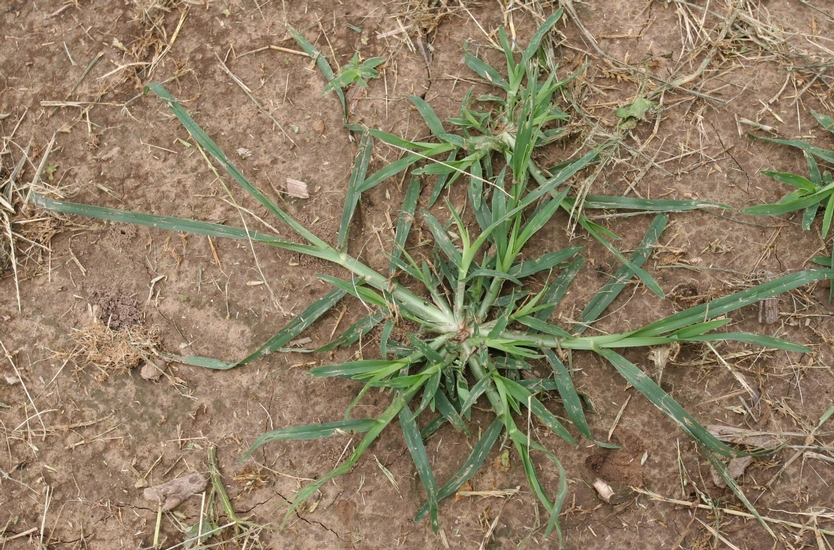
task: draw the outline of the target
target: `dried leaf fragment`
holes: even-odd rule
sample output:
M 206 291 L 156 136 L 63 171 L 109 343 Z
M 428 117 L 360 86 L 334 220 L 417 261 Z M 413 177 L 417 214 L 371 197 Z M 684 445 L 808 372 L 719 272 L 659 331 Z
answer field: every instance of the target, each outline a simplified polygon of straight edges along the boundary
M 710 433 L 722 442 L 744 445 L 755 448 L 771 450 L 777 448 L 785 442 L 778 438 L 776 434 L 720 425 L 711 425 L 706 427 Z
M 143 494 L 146 500 L 157 502 L 161 505 L 163 511 L 170 511 L 191 496 L 204 491 L 207 485 L 207 479 L 199 473 L 193 473 L 185 477 L 178 478 L 156 486 L 145 489 Z
M 161 360 L 157 359 L 152 361 L 146 361 L 140 371 L 140 375 L 144 380 L 156 381 L 161 377 L 165 369 L 165 363 Z
M 778 298 L 774 295 L 759 302 L 758 323 L 768 325 L 777 323 L 779 319 L 779 311 Z M 775 274 L 767 270 L 763 270 L 760 276 L 760 280 L 763 282 L 767 282 L 771 281 L 775 278 Z
M 303 198 L 305 199 L 309 198 L 308 186 L 305 182 L 291 178 L 287 178 L 287 194 L 292 197 L 297 198 Z
M 738 479 L 743 475 L 747 468 L 753 461 L 753 457 L 749 456 L 744 457 L 735 458 L 730 461 L 727 468 L 733 479 Z M 726 487 L 726 484 L 716 470 L 713 468 L 711 469 L 712 475 L 712 479 L 716 486 L 720 488 Z

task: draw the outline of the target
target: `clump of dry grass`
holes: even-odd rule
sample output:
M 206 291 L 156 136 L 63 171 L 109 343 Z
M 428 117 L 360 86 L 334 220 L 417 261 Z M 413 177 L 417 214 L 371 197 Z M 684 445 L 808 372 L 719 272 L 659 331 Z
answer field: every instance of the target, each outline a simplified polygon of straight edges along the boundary
M 0 279 L 10 274 L 14 277 L 19 311 L 20 309 L 19 280 L 28 276 L 26 268 L 32 265 L 39 273 L 46 263 L 45 256 L 49 255 L 49 242 L 63 227 L 62 217 L 54 213 L 45 213 L 27 201 L 31 189 L 37 188 L 41 192 L 57 198 L 63 198 L 59 188 L 42 179 L 51 179 L 52 167 L 48 165 L 48 159 L 54 140 L 49 143 L 44 150 L 39 152 L 40 160 L 29 183 L 22 182 L 27 166 L 32 166 L 31 146 L 21 147 L 13 142 L 14 134 L 26 113 L 23 112 L 15 129 L 9 136 L 3 138 L 3 145 L 0 151 Z M 5 161 L 12 161 L 8 166 Z
M 157 350 L 160 344 L 160 335 L 157 327 L 150 327 L 140 324 L 127 327 L 122 330 L 112 330 L 98 318 L 97 307 L 90 307 L 90 320 L 80 329 L 74 331 L 72 335 L 74 346 L 70 351 L 59 352 L 59 357 L 75 362 L 79 370 L 83 371 L 88 367 L 92 367 L 97 371 L 94 377 L 100 382 L 106 381 L 113 372 L 128 371 L 158 355 Z

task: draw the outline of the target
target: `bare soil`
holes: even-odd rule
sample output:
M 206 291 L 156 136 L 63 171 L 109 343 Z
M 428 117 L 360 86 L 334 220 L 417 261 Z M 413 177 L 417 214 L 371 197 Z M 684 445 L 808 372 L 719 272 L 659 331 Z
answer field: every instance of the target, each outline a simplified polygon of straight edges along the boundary
M 0 548 L 149 548 L 153 545 L 158 505 L 143 498 L 143 488 L 209 470 L 208 449 L 215 447 L 223 480 L 237 515 L 261 527 L 227 528 L 206 543 L 226 548 L 556 548 L 556 536 L 542 540 L 544 517 L 514 455 L 497 449 L 471 482 L 471 491 L 509 491 L 507 496 L 466 496 L 440 504 L 441 535 L 413 519 L 425 496 L 400 433 L 387 431 L 351 473 L 338 479 L 280 530 L 286 502 L 302 484 L 332 469 L 356 441 L 348 437 L 265 445 L 246 462 L 237 461 L 261 433 L 274 428 L 337 420 L 359 391 L 354 383 L 308 377 L 309 367 L 373 352 L 373 345 L 325 355 L 277 354 L 227 372 L 170 363 L 158 381 L 142 378 L 139 368 L 158 351 L 240 360 L 328 290 L 316 273 L 340 274 L 330 266 L 289 253 L 198 236 L 47 214 L 22 201 L 30 187 L 82 203 L 241 225 L 238 205 L 273 223 L 251 199 L 235 191 L 233 200 L 165 105 L 142 89 L 150 81 L 164 84 L 255 184 L 317 234 L 333 243 L 357 145 L 344 127 L 336 96 L 322 94 L 326 81 L 285 30 L 288 21 L 340 67 L 354 55 L 387 57 L 380 78 L 350 92 L 350 120 L 415 139 L 429 134 L 405 94 L 424 96 L 442 118 L 456 115 L 466 90 L 490 91 L 464 64 L 464 46 L 500 67 L 501 54 L 488 46 L 502 24 L 524 45 L 540 21 L 534 5 L 520 2 L 358 1 L 207 2 L 167 0 L 43 2 L 13 0 L 3 8 L 0 56 L 0 185 L 16 185 L 15 213 L 8 213 L 17 270 L 11 269 L 7 234 L 0 262 L 0 430 Z M 751 284 L 763 269 L 778 275 L 810 267 L 809 259 L 826 252 L 819 221 L 803 232 L 798 217 L 754 218 L 737 214 L 739 208 L 778 200 L 787 190 L 760 170 L 807 173 L 799 151 L 752 138 L 748 132 L 808 140 L 831 150 L 834 142 L 811 118 L 811 110 L 831 114 L 834 19 L 826 2 L 716 1 L 700 7 L 681 1 L 563 2 L 567 13 L 556 29 L 561 77 L 589 64 L 568 89 L 573 134 L 544 153 L 541 164 L 555 164 L 607 136 L 622 136 L 603 163 L 577 179 L 595 194 L 704 199 L 730 205 L 736 210 L 676 214 L 648 268 L 668 295 L 663 301 L 635 283 L 609 309 L 597 329 L 623 331 Z M 640 348 L 626 353 L 704 424 L 722 424 L 783 435 L 795 447 L 758 457 L 739 480 L 748 498 L 773 521 L 774 539 L 755 521 L 733 513 L 747 510 L 731 492 L 714 484 L 708 460 L 671 421 L 593 355 L 575 354 L 576 386 L 587 396 L 593 433 L 622 446 L 610 452 L 586 442 L 573 449 L 540 426 L 532 427 L 539 441 L 562 457 L 571 489 L 562 520 L 565 548 L 823 548 L 831 546 L 834 431 L 819 418 L 834 401 L 834 322 L 826 283 L 780 297 L 778 323 L 761 325 L 755 307 L 733 314 L 733 329 L 760 332 L 810 345 L 814 354 L 775 353 L 737 344 L 710 347 L 686 346 L 662 367 Z M 365 196 L 352 230 L 351 251 L 382 270 L 403 191 L 401 181 L 388 181 Z M 565 216 L 530 246 L 552 251 L 578 241 L 589 260 L 568 297 L 559 320 L 572 320 L 619 265 L 599 244 L 569 231 Z M 426 444 L 441 483 L 456 471 L 475 441 L 445 428 Z M 198 494 L 161 517 L 160 548 L 180 544 L 206 504 Z M 307 333 L 318 344 L 363 314 L 362 304 L 346 301 Z M 658 106 L 630 132 L 617 127 L 615 110 L 650 92 Z M 626 252 L 641 242 L 649 217 L 605 217 Z M 309 184 L 308 200 L 286 196 L 287 177 Z M 386 397 L 379 393 L 360 404 L 363 417 L 382 411 Z M 399 151 L 377 146 L 372 170 L 397 158 Z M 606 503 L 591 485 L 599 478 L 611 485 L 616 496 Z M 559 477 L 542 462 L 543 480 L 551 495 Z M 492 420 L 477 412 L 474 433 Z M 452 188 L 449 200 L 462 205 L 463 193 Z M 554 397 L 545 401 L 558 416 L 562 405 Z M 210 519 L 222 526 L 230 519 L 221 512 Z M 559 6 L 542 3 L 546 15 Z

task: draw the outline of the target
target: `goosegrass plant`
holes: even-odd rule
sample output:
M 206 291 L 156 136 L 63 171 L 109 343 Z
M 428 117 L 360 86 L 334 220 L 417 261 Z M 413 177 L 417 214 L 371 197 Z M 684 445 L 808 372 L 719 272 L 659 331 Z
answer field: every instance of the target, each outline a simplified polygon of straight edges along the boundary
M 354 432 L 364 434 L 349 456 L 334 469 L 303 487 L 291 500 L 286 517 L 329 481 L 350 471 L 386 428 L 398 423 L 426 493 L 426 502 L 415 519 L 429 518 L 433 531 L 439 530 L 439 502 L 453 494 L 476 473 L 502 435 L 516 451 L 533 495 L 548 512 L 547 536 L 555 529 L 561 541 L 559 514 L 568 493 L 567 475 L 557 455 L 526 432 L 527 418 L 534 417 L 571 446 L 581 437 L 605 447 L 592 433 L 569 367 L 572 352 L 595 352 L 699 444 L 722 472 L 720 457 L 738 456 L 739 452 L 718 440 L 651 378 L 621 353 L 622 349 L 694 342 L 733 341 L 795 352 L 810 352 L 807 347 L 765 335 L 717 331 L 732 322 L 729 313 L 783 292 L 832 276 L 832 269 L 800 272 L 676 313 L 633 331 L 583 336 L 635 275 L 648 286 L 658 286 L 642 268 L 668 222 L 668 212 L 705 206 L 691 201 L 640 201 L 610 197 L 589 197 L 585 204 L 658 211 L 638 248 L 627 258 L 616 251 L 622 266 L 588 303 L 575 326 L 562 327 L 549 321 L 584 263 L 581 246 L 535 254 L 527 244 L 561 211 L 574 210 L 570 181 L 594 160 L 598 151 L 590 151 L 547 171 L 536 166 L 532 152 L 558 136 L 546 126 L 565 117 L 553 106 L 559 84 L 552 74 L 540 82 L 536 59 L 537 43 L 559 16 L 550 17 L 518 59 L 503 30 L 499 34 L 508 61 L 509 78 L 467 53 L 467 64 L 504 91 L 502 99 L 480 98 L 499 107 L 481 114 L 464 105 L 460 119 L 450 121 L 462 131 L 460 136 L 442 131 L 443 126 L 424 101 L 412 99 L 439 143 L 413 142 L 374 130 L 363 130 L 335 246 L 312 232 L 259 190 L 238 169 L 161 84 L 151 84 L 148 88 L 168 105 L 196 143 L 246 191 L 290 230 L 300 242 L 244 228 L 58 201 L 34 193 L 35 203 L 51 210 L 192 233 L 246 240 L 317 258 L 347 270 L 349 279 L 320 275 L 333 289 L 308 307 L 252 354 L 236 362 L 196 356 L 170 356 L 183 363 L 221 370 L 240 366 L 282 349 L 348 294 L 368 306 L 371 311 L 317 352 L 352 345 L 373 330 L 379 331 L 379 357 L 314 367 L 311 376 L 344 378 L 360 384 L 360 391 L 341 419 L 265 432 L 255 440 L 244 459 L 264 445 L 287 440 L 309 440 Z M 352 216 L 363 191 L 420 162 L 444 154 L 447 160 L 414 168 L 405 193 L 386 270 L 377 271 L 347 251 Z M 495 416 L 455 475 L 441 483 L 435 475 L 424 441 L 446 423 L 471 437 L 468 425 L 475 403 L 485 404 Z M 431 190 L 426 206 L 438 198 L 437 188 L 457 179 L 467 184 L 466 203 L 476 220 L 466 223 L 463 208 L 446 201 L 444 209 L 417 209 L 422 192 L 419 172 L 449 178 Z M 408 150 L 405 157 L 368 176 L 373 137 Z M 354 418 L 355 405 L 370 391 L 382 390 L 389 401 L 384 411 L 376 417 Z M 408 249 L 407 236 L 421 219 L 432 236 L 431 248 Z M 539 474 L 537 455 L 554 468 L 558 478 L 555 494 L 547 493 Z M 556 414 L 544 405 L 541 394 L 557 393 L 563 406 Z M 581 217 L 585 229 L 604 240 L 614 234 Z M 534 362 L 548 366 L 553 375 L 545 379 L 529 376 Z M 727 483 L 743 498 L 731 475 Z

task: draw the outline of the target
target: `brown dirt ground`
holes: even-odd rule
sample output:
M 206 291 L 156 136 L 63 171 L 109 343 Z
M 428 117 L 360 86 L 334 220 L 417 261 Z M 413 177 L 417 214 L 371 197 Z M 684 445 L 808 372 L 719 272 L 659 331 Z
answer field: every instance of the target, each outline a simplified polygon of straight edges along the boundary
M 284 252 L 257 248 L 257 263 L 248 245 L 74 218 L 54 220 L 18 202 L 14 217 L 20 296 L 11 268 L 0 282 L 0 373 L 0 548 L 146 548 L 152 545 L 157 512 L 141 488 L 195 472 L 208 473 L 207 448 L 216 446 L 224 482 L 237 514 L 267 528 L 250 530 L 234 541 L 232 528 L 222 531 L 223 548 L 466 548 L 557 547 L 555 537 L 543 542 L 540 513 L 512 454 L 509 471 L 488 465 L 470 481 L 474 491 L 522 488 L 510 498 L 470 497 L 441 504 L 442 537 L 412 520 L 424 494 L 400 434 L 387 431 L 351 473 L 325 486 L 314 510 L 307 510 L 279 531 L 283 505 L 300 484 L 333 468 L 352 441 L 346 438 L 268 445 L 243 464 L 237 461 L 258 435 L 271 428 L 338 419 L 359 389 L 346 381 L 313 379 L 304 372 L 310 365 L 343 359 L 355 350 L 320 358 L 289 352 L 224 373 L 173 364 L 158 382 L 144 380 L 133 366 L 155 350 L 240 359 L 328 289 L 313 274 L 337 270 Z M 283 26 L 287 20 L 341 65 L 355 53 L 389 58 L 381 77 L 353 100 L 351 120 L 415 138 L 427 131 L 403 94 L 424 94 L 442 117 L 455 115 L 470 81 L 487 90 L 463 64 L 464 43 L 498 63 L 484 33 L 511 22 L 522 43 L 533 33 L 534 9 L 521 1 L 456 4 L 432 23 L 424 2 L 270 1 L 84 0 L 66 3 L 11 0 L 3 5 L 0 56 L 0 171 L 4 182 L 25 154 L 18 185 L 25 190 L 55 138 L 37 185 L 80 202 L 240 225 L 224 190 L 161 101 L 140 95 L 144 84 L 161 80 L 226 152 L 252 151 L 239 165 L 251 179 L 321 237 L 334 240 L 356 144 L 348 138 L 335 97 L 321 95 L 325 82 L 308 58 L 267 46 L 298 50 Z M 570 86 L 573 99 L 585 114 L 573 138 L 545 153 L 551 161 L 568 158 L 597 124 L 597 135 L 616 132 L 614 110 L 645 90 L 657 92 L 662 81 L 691 77 L 657 97 L 663 106 L 624 138 L 592 185 L 594 193 L 715 200 L 739 208 L 780 198 L 785 188 L 758 173 L 764 169 L 805 173 L 802 155 L 746 136 L 750 120 L 831 148 L 832 140 L 811 119 L 810 110 L 831 113 L 833 18 L 804 2 L 708 1 L 708 10 L 680 1 L 568 2 L 588 33 L 584 35 L 570 17 L 560 22 L 558 50 L 565 73 L 590 61 L 589 69 Z M 576 353 L 577 385 L 593 404 L 592 429 L 603 439 L 610 429 L 622 448 L 611 453 L 584 443 L 575 449 L 538 427 L 538 440 L 563 458 L 571 490 L 562 520 L 566 548 L 707 548 L 730 542 L 740 548 L 831 547 L 831 539 L 815 528 L 833 529 L 831 453 L 787 449 L 757 459 L 741 479 L 742 488 L 763 514 L 807 527 L 774 524 L 775 541 L 757 523 L 727 512 L 745 509 L 729 490 L 715 486 L 706 457 L 669 421 L 595 357 Z M 662 370 L 662 385 L 701 421 L 792 434 L 791 444 L 832 445 L 830 423 L 806 438 L 831 402 L 834 323 L 826 283 L 781 297 L 779 324 L 760 326 L 754 308 L 733 314 L 735 329 L 761 331 L 815 346 L 814 355 L 768 353 L 736 344 L 718 348 L 760 396 L 756 404 L 708 347 L 688 346 Z M 608 310 L 600 330 L 636 327 L 701 299 L 737 290 L 763 268 L 779 274 L 800 270 L 825 249 L 817 223 L 804 233 L 797 217 L 751 218 L 729 212 L 674 214 L 661 251 L 647 265 L 670 297 L 662 301 L 635 284 Z M 375 267 L 385 267 L 382 243 L 390 242 L 402 182 L 389 182 L 368 194 L 353 229 L 352 249 Z M 579 237 L 590 260 L 574 286 L 561 318 L 573 318 L 617 264 L 599 245 Z M 427 445 L 439 479 L 447 479 L 468 454 L 472 441 L 446 428 Z M 162 516 L 161 547 L 174 547 L 200 514 L 199 496 Z M 614 217 L 605 220 L 627 251 L 640 242 L 647 219 Z M 555 250 L 570 242 L 561 219 L 531 246 Z M 103 325 L 90 325 L 91 311 L 124 335 L 120 341 L 92 350 Z M 416 43 L 421 25 L 432 24 L 431 80 Z M 628 491 L 630 485 L 673 500 L 713 502 L 717 510 L 694 509 Z M 288 177 L 309 183 L 310 199 L 290 199 L 279 193 Z M 329 313 L 309 335 L 326 342 L 342 310 Z M 612 484 L 620 497 L 604 503 L 590 486 L 597 476 Z M 222 67 L 222 59 L 274 118 L 260 110 Z M 660 378 L 644 349 L 626 355 Z M 384 405 L 383 395 L 364 401 L 362 415 L 371 415 Z M 398 152 L 377 146 L 374 167 L 394 159 Z M 362 313 L 358 304 L 346 302 L 342 327 Z M 553 492 L 558 477 L 541 463 L 545 487 Z M 400 484 L 397 491 L 376 462 L 386 467 Z M 240 204 L 262 215 L 245 196 L 235 195 Z

